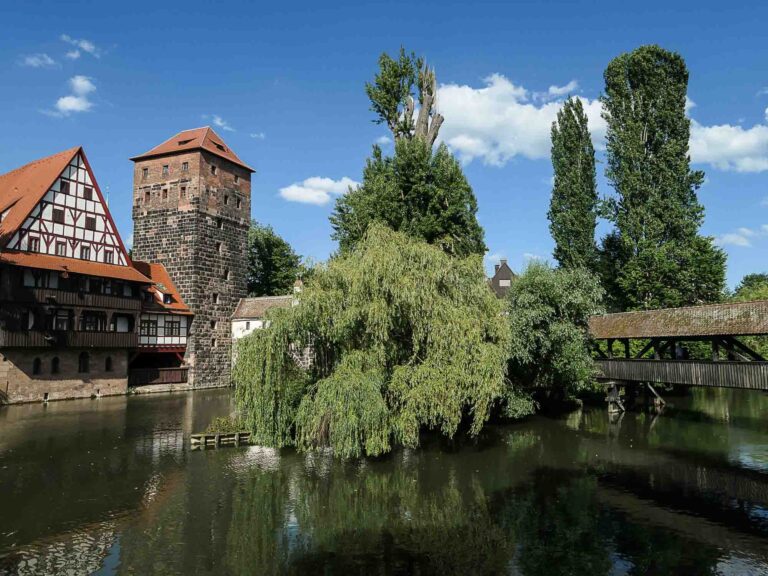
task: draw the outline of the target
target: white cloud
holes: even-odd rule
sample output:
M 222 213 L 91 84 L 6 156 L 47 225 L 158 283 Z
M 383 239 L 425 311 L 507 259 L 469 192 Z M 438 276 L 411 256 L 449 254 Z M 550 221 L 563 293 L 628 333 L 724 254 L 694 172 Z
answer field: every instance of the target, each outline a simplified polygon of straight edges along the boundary
M 21 61 L 21 65 L 36 68 L 48 68 L 56 66 L 55 60 L 45 53 L 38 53 L 24 56 Z
M 73 76 L 69 81 L 70 87 L 72 94 L 59 98 L 56 103 L 54 111 L 46 111 L 47 114 L 55 116 L 67 116 L 72 113 L 81 112 L 85 112 L 91 109 L 93 104 L 89 99 L 89 95 L 97 89 L 91 78 L 81 75 Z
M 230 126 L 228 122 L 224 120 L 221 116 L 214 114 L 212 117 L 212 121 L 214 125 L 220 128 L 225 131 L 229 131 L 233 132 L 236 130 Z
M 134 241 L 134 235 L 132 232 L 127 238 L 125 245 L 127 249 L 131 249 L 133 245 Z
M 558 97 L 567 95 L 572 93 L 578 89 L 578 82 L 574 79 L 567 83 L 566 85 L 562 86 L 551 85 L 548 89 L 547 94 L 551 97 Z
M 516 85 L 500 74 L 493 74 L 484 80 L 485 86 L 478 88 L 454 84 L 442 85 L 439 90 L 439 108 L 445 119 L 440 136 L 465 164 L 477 158 L 490 165 L 502 166 L 512 159 L 519 156 L 531 159 L 548 159 L 550 152 L 550 129 L 563 102 L 555 101 L 537 104 L 527 89 Z M 605 132 L 605 123 L 600 116 L 600 101 L 581 98 L 588 116 L 591 131 L 596 145 L 602 145 Z
M 359 183 L 345 176 L 339 180 L 323 177 L 310 177 L 303 181 L 280 189 L 279 193 L 281 197 L 288 201 L 318 205 L 324 205 L 328 203 L 333 196 L 338 196 L 347 192 L 349 188 L 357 188 Z
M 541 256 L 536 254 L 526 252 L 526 253 L 523 254 L 523 258 L 528 261 L 535 260 L 544 260 L 546 259 Z
M 476 88 L 467 85 L 449 84 L 442 85 L 439 90 L 439 108 L 446 120 L 439 136 L 465 164 L 479 158 L 487 165 L 502 166 L 514 158 L 549 159 L 551 126 L 562 103 L 562 99 L 548 99 L 565 94 L 578 86 L 574 80 L 563 86 L 551 86 L 547 92 L 536 93 L 514 84 L 502 74 L 493 74 L 484 80 L 484 86 Z M 766 124 L 757 124 L 750 128 L 730 124 L 704 126 L 692 118 L 690 148 L 692 161 L 699 164 L 708 164 L 718 169 L 742 172 L 760 172 L 768 170 L 768 109 L 766 109 Z M 580 97 L 587 115 L 594 145 L 599 149 L 605 149 L 606 124 L 601 115 L 602 106 L 599 100 Z M 686 114 L 697 105 L 691 99 L 686 99 Z
M 725 124 L 721 125 L 705 126 L 700 124 L 695 120 L 691 120 L 690 154 L 693 162 L 709 164 L 721 170 L 732 170 L 738 172 L 760 172 L 768 170 L 768 125 L 757 124 L 750 128 Z
M 717 237 L 714 242 L 720 246 L 726 246 L 751 247 L 754 240 L 768 236 L 768 224 L 764 224 L 757 230 L 745 227 L 741 227 L 734 231 Z
M 101 54 L 101 50 L 91 41 L 86 39 L 77 39 L 63 33 L 60 37 L 61 40 L 77 48 L 66 53 L 66 56 L 71 59 L 76 59 L 80 57 L 80 51 L 85 52 L 97 58 L 99 58 Z
M 506 259 L 505 253 L 501 252 L 495 252 L 487 255 L 485 257 L 489 263 L 496 264 L 500 263 L 501 259 Z
M 264 132 L 258 132 L 254 133 L 250 133 L 250 137 L 254 139 L 263 140 L 267 137 L 266 136 Z
M 392 144 L 392 139 L 388 136 L 384 135 L 379 137 L 375 140 L 375 143 L 382 146 Z

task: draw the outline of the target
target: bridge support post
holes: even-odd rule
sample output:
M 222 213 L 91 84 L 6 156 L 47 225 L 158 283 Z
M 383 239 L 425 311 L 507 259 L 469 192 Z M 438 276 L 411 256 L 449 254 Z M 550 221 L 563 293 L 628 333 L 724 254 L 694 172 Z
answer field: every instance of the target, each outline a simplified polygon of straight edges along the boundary
M 621 400 L 617 383 L 614 381 L 609 383 L 609 387 L 606 398 L 606 401 L 608 405 L 608 413 L 626 412 L 625 408 Z
M 655 409 L 660 409 L 667 403 L 663 399 L 654 388 L 651 383 L 646 383 L 646 389 L 652 393 L 653 397 L 652 400 L 649 396 L 649 399 L 653 405 Z

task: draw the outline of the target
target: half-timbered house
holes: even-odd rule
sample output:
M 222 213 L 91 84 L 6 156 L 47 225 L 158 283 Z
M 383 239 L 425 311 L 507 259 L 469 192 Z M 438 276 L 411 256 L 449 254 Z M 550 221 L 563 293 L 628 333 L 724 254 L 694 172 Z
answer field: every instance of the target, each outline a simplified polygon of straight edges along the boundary
M 82 148 L 76 147 L 26 165 L 0 176 L 0 403 L 96 396 L 126 392 L 129 364 L 139 348 L 140 315 L 147 302 L 144 295 L 156 290 L 154 279 L 134 266 L 122 241 Z

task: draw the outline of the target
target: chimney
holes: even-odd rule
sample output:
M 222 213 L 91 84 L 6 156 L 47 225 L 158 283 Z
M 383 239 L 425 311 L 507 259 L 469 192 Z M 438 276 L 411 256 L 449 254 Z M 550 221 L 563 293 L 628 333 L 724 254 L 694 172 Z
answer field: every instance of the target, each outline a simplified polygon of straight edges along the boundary
M 507 263 L 507 259 L 503 258 L 505 259 L 500 259 L 500 264 L 502 265 L 506 265 Z

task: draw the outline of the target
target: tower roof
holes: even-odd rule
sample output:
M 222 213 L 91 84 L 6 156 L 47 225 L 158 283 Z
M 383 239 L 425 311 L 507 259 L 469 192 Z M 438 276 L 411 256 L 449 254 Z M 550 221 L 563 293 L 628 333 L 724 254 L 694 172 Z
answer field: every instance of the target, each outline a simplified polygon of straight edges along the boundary
M 28 216 L 32 209 L 36 206 L 72 159 L 82 149 L 78 146 L 50 156 L 36 160 L 0 176 L 0 214 L 2 218 L 0 222 L 0 247 L 6 243 Z
M 231 150 L 220 136 L 211 128 L 207 126 L 183 131 L 177 134 L 145 153 L 131 158 L 134 162 L 140 160 L 196 150 L 203 150 L 227 160 L 251 172 L 256 171 L 246 164 Z

